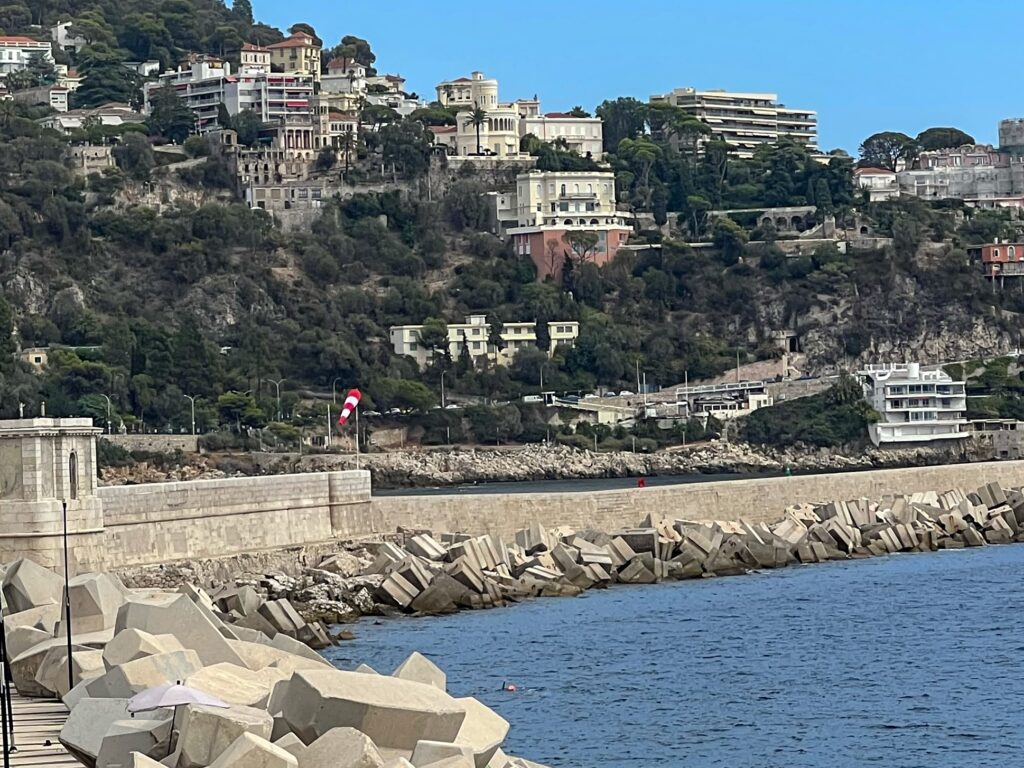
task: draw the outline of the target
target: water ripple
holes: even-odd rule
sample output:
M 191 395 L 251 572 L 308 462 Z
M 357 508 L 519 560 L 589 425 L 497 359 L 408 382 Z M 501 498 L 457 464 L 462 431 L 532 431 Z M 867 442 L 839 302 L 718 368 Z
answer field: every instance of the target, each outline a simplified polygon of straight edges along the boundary
M 545 599 L 503 609 L 427 619 L 401 618 L 355 626 L 357 639 L 327 653 L 343 669 L 365 662 L 382 672 L 395 668 L 412 649 L 432 657 L 447 673 L 452 694 L 477 696 L 514 724 L 505 750 L 557 767 L 618 768 L 668 766 L 703 768 L 855 768 L 877 764 L 889 768 L 982 768 L 1015 765 L 1024 751 L 1024 731 L 1017 729 L 1015 704 L 1024 698 L 1024 677 L 1017 672 L 1024 634 L 1023 546 L 1007 546 L 791 568 L 747 576 L 598 591 L 579 599 Z M 521 686 L 518 695 L 498 691 L 505 679 Z

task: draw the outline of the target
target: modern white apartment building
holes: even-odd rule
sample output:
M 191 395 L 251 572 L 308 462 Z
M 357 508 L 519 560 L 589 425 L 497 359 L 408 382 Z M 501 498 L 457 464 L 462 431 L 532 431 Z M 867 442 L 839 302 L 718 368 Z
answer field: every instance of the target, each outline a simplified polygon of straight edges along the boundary
M 165 85 L 173 86 L 182 100 L 196 115 L 199 134 L 219 129 L 217 118 L 219 105 L 223 103 L 231 116 L 245 110 L 252 110 L 264 121 L 268 121 L 310 115 L 314 88 L 313 77 L 304 74 L 271 72 L 264 53 L 258 50 L 248 50 L 248 61 L 238 74 L 232 74 L 230 63 L 212 56 L 193 56 L 174 70 L 161 74 L 156 82 L 144 86 L 144 110 L 148 115 L 151 110 L 150 101 L 154 92 Z
M 537 268 L 539 280 L 560 275 L 566 254 L 579 261 L 591 261 L 599 265 L 608 262 L 626 242 L 631 231 L 630 214 L 617 209 L 614 173 L 609 171 L 565 172 L 531 171 L 517 175 L 515 192 L 495 195 L 495 219 L 504 225 L 505 233 L 511 237 L 517 253 L 531 258 Z M 585 252 L 573 251 L 569 235 L 574 232 L 589 232 L 597 235 L 596 245 Z
M 874 445 L 917 443 L 968 438 L 965 385 L 963 381 L 955 381 L 943 370 L 923 370 L 918 363 L 870 365 L 857 373 L 863 384 L 866 399 L 881 416 L 880 421 L 869 426 L 869 435 Z
M 483 359 L 502 365 L 510 363 L 521 349 L 537 345 L 536 322 L 512 322 L 503 324 L 501 332 L 502 345 L 500 349 L 490 343 L 490 327 L 485 314 L 467 316 L 464 323 L 455 323 L 447 325 L 449 354 L 454 360 L 459 357 L 464 345 L 474 363 Z M 390 327 L 390 339 L 396 355 L 413 357 L 421 368 L 428 366 L 434 353 L 422 344 L 421 336 L 424 325 L 406 325 Z M 579 324 L 575 321 L 548 322 L 548 332 L 551 342 L 548 352 L 549 356 L 560 346 L 571 348 L 579 334 Z
M 51 63 L 54 61 L 50 42 L 39 41 L 23 36 L 0 36 L 0 78 L 5 78 L 7 74 L 25 69 L 34 55 L 40 55 Z
M 788 108 L 778 103 L 776 93 L 730 92 L 722 90 L 699 90 L 687 87 L 675 89 L 668 94 L 652 95 L 649 101 L 653 104 L 670 104 L 703 121 L 708 125 L 716 138 L 723 140 L 734 146 L 738 157 L 751 157 L 758 145 L 775 143 L 784 137 L 797 142 L 817 152 L 817 119 L 815 111 Z

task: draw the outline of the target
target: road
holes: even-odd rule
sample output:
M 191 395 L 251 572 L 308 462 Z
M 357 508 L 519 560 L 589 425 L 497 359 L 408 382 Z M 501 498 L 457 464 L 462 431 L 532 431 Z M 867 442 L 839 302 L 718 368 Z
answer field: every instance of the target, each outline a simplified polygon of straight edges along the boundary
M 637 477 L 605 478 L 482 483 L 443 487 L 388 489 L 374 490 L 372 495 L 379 496 L 433 495 L 440 494 L 481 494 L 575 492 L 580 493 L 637 487 Z M 698 474 L 667 476 L 651 476 L 646 478 L 646 487 L 653 487 L 716 481 L 723 481 L 782 476 L 781 472 L 736 474 Z

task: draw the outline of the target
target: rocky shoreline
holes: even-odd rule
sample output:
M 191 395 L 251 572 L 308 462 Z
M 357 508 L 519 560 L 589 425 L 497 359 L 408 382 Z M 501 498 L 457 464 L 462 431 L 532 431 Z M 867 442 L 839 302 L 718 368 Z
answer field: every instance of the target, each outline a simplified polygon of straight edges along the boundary
M 26 559 L 3 567 L 4 627 L 13 682 L 25 697 L 59 697 L 71 711 L 59 739 L 86 766 L 128 765 L 137 768 L 337 768 L 342 765 L 387 768 L 544 768 L 501 751 L 510 724 L 474 699 L 450 697 L 444 672 L 415 651 L 392 675 L 380 675 L 365 664 L 353 671 L 336 670 L 313 650 L 352 636 L 343 629 L 333 636 L 324 628 L 371 615 L 432 615 L 501 606 L 542 596 L 576 596 L 588 589 L 745 574 L 764 569 L 895 554 L 1024 542 L 1024 490 L 989 483 L 971 491 L 956 489 L 880 498 L 810 502 L 788 507 L 773 524 L 645 518 L 634 528 L 608 531 L 530 526 L 516 532 L 513 541 L 471 533 L 404 529 L 372 541 L 320 545 L 290 553 L 296 562 L 290 573 L 258 570 L 272 560 L 254 556 L 255 573 L 210 584 L 179 583 L 186 574 L 215 572 L 208 564 L 135 568 L 126 583 L 111 574 L 83 574 L 71 580 L 73 646 L 68 660 L 63 617 L 63 578 Z M 178 712 L 162 708 L 138 718 L 127 717 L 128 700 L 151 687 L 176 681 L 223 702 L 226 708 L 189 703 Z
M 818 472 L 932 465 L 967 460 L 966 456 L 946 449 L 926 448 L 881 449 L 872 447 L 846 451 L 820 450 L 775 450 L 738 443 L 713 441 L 675 450 L 665 450 L 649 454 L 626 452 L 596 452 L 561 446 L 527 446 L 498 449 L 457 447 L 364 454 L 358 460 L 350 454 L 255 454 L 241 462 L 240 457 L 194 457 L 175 466 L 159 468 L 145 462 L 131 466 L 103 468 L 102 483 L 117 484 L 217 478 L 238 474 L 275 474 L 353 469 L 357 465 L 370 471 L 375 489 L 457 486 L 462 484 L 674 475 L 780 473 L 788 469 L 794 472 Z

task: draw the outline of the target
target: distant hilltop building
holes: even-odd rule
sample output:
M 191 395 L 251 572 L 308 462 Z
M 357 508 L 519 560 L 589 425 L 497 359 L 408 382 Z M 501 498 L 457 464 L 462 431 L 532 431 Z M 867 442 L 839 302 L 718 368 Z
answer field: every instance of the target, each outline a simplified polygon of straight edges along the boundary
M 500 365 L 506 365 L 512 362 L 519 350 L 537 346 L 536 322 L 504 322 L 499 333 L 502 342 L 500 347 L 491 343 L 491 330 L 486 315 L 468 315 L 463 323 L 447 324 L 447 340 L 448 352 L 452 359 L 457 359 L 464 349 L 474 364 L 484 360 Z M 395 355 L 413 357 L 421 368 L 426 367 L 441 352 L 423 345 L 422 337 L 423 325 L 404 325 L 390 327 L 389 334 Z M 554 321 L 546 324 L 550 342 L 547 352 L 550 357 L 558 347 L 572 348 L 579 334 L 579 323 L 575 321 Z
M 673 89 L 670 93 L 650 96 L 650 104 L 670 104 L 707 123 L 716 139 L 724 140 L 734 147 L 739 158 L 750 158 L 759 145 L 776 143 L 781 139 L 790 139 L 817 153 L 817 113 L 812 110 L 789 108 L 779 103 L 777 93 L 733 92 L 722 90 L 700 90 L 690 87 Z
M 857 374 L 863 384 L 865 397 L 881 418 L 877 423 L 869 425 L 869 435 L 874 445 L 889 445 L 962 439 L 969 436 L 965 414 L 967 407 L 964 381 L 955 381 L 943 370 L 923 370 L 918 363 L 869 365 Z
M 603 151 L 603 123 L 598 117 L 577 117 L 567 113 L 542 113 L 538 98 L 520 100 L 503 104 L 499 99 L 498 81 L 477 71 L 470 76 L 442 82 L 436 86 L 437 101 L 443 106 L 458 110 L 456 130 L 433 131 L 437 144 L 446 146 L 451 154 L 461 157 L 488 156 L 507 158 L 529 157 L 528 153 L 521 151 L 521 139 L 529 134 L 548 142 L 561 141 L 571 150 L 584 157 L 600 158 Z M 479 128 L 479 145 L 476 125 L 473 121 L 473 110 L 478 107 L 486 114 Z
M 918 156 L 916 167 L 899 171 L 898 182 L 901 193 L 927 199 L 961 199 L 973 206 L 991 208 L 1024 208 L 1024 118 L 1013 118 L 999 121 L 999 148 L 986 144 L 972 144 L 923 152 Z

